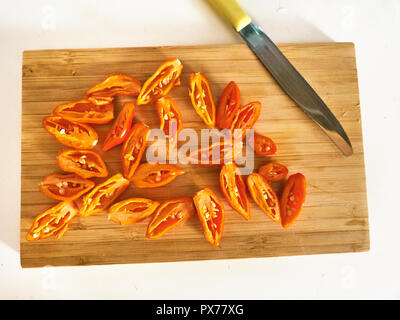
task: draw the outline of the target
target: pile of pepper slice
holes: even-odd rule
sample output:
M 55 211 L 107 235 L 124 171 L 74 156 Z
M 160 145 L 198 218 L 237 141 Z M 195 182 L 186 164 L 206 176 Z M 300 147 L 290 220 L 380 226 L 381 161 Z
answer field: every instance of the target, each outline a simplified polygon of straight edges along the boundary
M 166 151 L 167 155 L 176 147 L 179 133 L 182 129 L 182 114 L 172 98 L 166 96 L 174 86 L 179 85 L 183 65 L 179 59 L 174 58 L 164 62 L 142 86 L 139 80 L 124 74 L 112 74 L 88 90 L 83 99 L 58 105 L 51 114 L 43 119 L 43 127 L 61 143 L 70 148 L 60 150 L 57 156 L 57 164 L 66 174 L 50 174 L 41 181 L 40 190 L 45 196 L 62 201 L 36 217 L 25 238 L 29 241 L 43 239 L 54 235 L 58 238 L 62 237 L 74 216 L 87 217 L 108 209 L 108 220 L 124 225 L 130 225 L 151 217 L 146 233 L 146 238 L 154 239 L 159 238 L 172 228 L 182 224 L 197 213 L 206 240 L 214 246 L 219 245 L 224 230 L 225 212 L 223 204 L 216 192 L 206 187 L 190 197 L 172 199 L 161 203 L 147 198 L 129 198 L 119 202 L 113 203 L 131 184 L 138 188 L 154 188 L 166 185 L 185 172 L 173 164 L 166 164 L 142 162 L 150 131 L 146 124 L 139 122 L 134 123 L 135 105 L 133 101 L 126 102 L 114 121 L 114 97 L 119 95 L 137 97 L 136 105 L 155 104 L 161 128 L 168 141 Z M 219 150 L 217 165 L 221 166 L 219 181 L 222 194 L 233 209 L 246 219 L 250 220 L 250 207 L 246 189 L 248 189 L 252 198 L 265 214 L 285 228 L 292 224 L 301 212 L 306 192 L 306 178 L 298 172 L 287 179 L 279 198 L 270 184 L 287 178 L 288 170 L 285 166 L 276 162 L 266 163 L 244 180 L 236 163 L 233 145 L 218 143 L 199 150 L 192 156 L 202 164 L 208 165 L 215 150 Z M 202 72 L 190 74 L 189 96 L 194 109 L 207 126 L 239 132 L 238 140 L 242 141 L 246 137 L 247 129 L 252 129 L 261 113 L 261 102 L 254 101 L 241 106 L 241 97 L 239 88 L 233 80 L 224 89 L 216 107 L 208 79 Z M 98 143 L 98 134 L 90 124 L 104 124 L 113 121 L 102 143 L 101 150 L 105 152 L 121 144 L 121 171 L 97 185 L 89 178 L 105 178 L 109 175 L 107 167 L 100 154 L 92 150 Z M 262 156 L 270 156 L 276 153 L 277 148 L 273 140 L 256 132 L 248 141 L 255 153 Z M 228 153 L 230 161 L 226 161 Z

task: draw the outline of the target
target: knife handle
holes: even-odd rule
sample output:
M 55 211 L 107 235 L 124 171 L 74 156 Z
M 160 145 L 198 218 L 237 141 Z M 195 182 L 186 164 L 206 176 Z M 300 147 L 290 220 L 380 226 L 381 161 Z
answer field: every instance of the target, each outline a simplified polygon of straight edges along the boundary
M 208 0 L 215 8 L 218 11 L 225 16 L 226 16 L 233 26 L 238 32 L 249 24 L 251 23 L 251 19 L 235 0 Z

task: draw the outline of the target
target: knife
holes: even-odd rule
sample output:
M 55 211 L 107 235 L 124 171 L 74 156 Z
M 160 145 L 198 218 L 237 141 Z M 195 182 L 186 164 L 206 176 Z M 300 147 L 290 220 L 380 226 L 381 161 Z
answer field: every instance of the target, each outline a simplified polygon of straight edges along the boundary
M 249 47 L 281 87 L 311 119 L 315 121 L 342 152 L 346 156 L 353 154 L 352 145 L 345 131 L 337 119 L 320 97 L 271 40 L 259 27 L 253 24 L 251 19 L 235 0 L 208 0 L 219 12 L 226 16 L 236 30 L 245 41 Z

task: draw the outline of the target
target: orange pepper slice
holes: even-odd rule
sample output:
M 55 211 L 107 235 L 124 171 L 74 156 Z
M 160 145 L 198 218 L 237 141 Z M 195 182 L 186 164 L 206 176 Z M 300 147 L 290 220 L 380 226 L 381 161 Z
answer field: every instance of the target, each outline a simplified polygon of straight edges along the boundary
M 289 227 L 296 219 L 302 211 L 302 208 L 306 198 L 306 181 L 305 177 L 300 173 L 298 173 L 290 176 L 285 185 L 281 196 L 280 203 L 281 212 L 282 220 L 282 226 L 285 228 Z
M 193 107 L 204 122 L 207 126 L 214 127 L 215 125 L 215 105 L 212 94 L 208 79 L 206 77 L 203 73 L 200 72 L 191 74 L 190 79 L 190 84 L 189 93 Z
M 131 198 L 119 202 L 115 204 L 109 208 L 108 219 L 117 223 L 124 225 L 133 224 L 141 221 L 153 214 L 156 209 L 159 205 L 159 202 L 144 198 Z
M 132 128 L 130 133 L 128 137 L 125 141 L 122 148 L 121 157 L 124 172 L 124 176 L 128 179 L 131 179 L 135 172 L 135 171 L 139 164 L 142 156 L 146 148 L 146 144 L 148 136 L 150 132 L 150 128 L 146 125 L 142 123 L 136 123 Z
M 118 95 L 131 96 L 138 96 L 141 89 L 141 85 L 140 81 L 134 78 L 124 74 L 111 74 L 102 81 L 91 88 L 86 92 L 86 97 L 90 98 L 100 104 L 112 101 L 114 96 Z
M 250 218 L 250 213 L 248 197 L 247 197 L 245 184 L 240 174 L 240 171 L 237 166 L 233 163 L 229 163 L 224 165 L 221 170 L 220 175 L 220 184 L 221 190 L 231 207 L 239 213 L 246 219 L 249 220 Z
M 154 239 L 159 238 L 163 235 L 169 230 L 177 226 L 182 224 L 195 214 L 195 208 L 194 210 L 192 199 L 188 197 L 179 198 L 166 201 L 162 205 L 158 207 L 153 217 L 148 226 L 146 233 L 146 237 L 150 239 Z
M 98 185 L 83 197 L 83 204 L 80 211 L 80 215 L 83 217 L 87 217 L 96 213 L 101 212 L 109 207 L 128 186 L 129 184 L 129 180 L 125 179 L 119 172 L 102 183 Z
M 47 238 L 53 235 L 55 235 L 58 239 L 62 237 L 68 228 L 68 225 L 71 220 L 79 211 L 78 207 L 75 202 L 71 201 L 64 201 L 50 208 L 35 218 L 31 227 L 26 236 L 26 240 L 33 241 Z
M 43 119 L 42 124 L 46 131 L 52 135 L 61 143 L 67 146 L 78 149 L 91 149 L 97 144 L 98 140 L 98 135 L 94 129 L 88 125 L 65 119 L 59 116 L 48 116 Z
M 216 195 L 211 189 L 205 188 L 196 193 L 193 197 L 193 199 L 197 212 L 198 217 L 202 225 L 203 231 L 206 239 L 214 246 L 218 246 L 223 232 L 225 215 L 224 210 L 222 203 Z
M 240 108 L 236 114 L 234 119 L 233 119 L 231 127 L 231 131 L 234 131 L 236 129 L 241 129 L 241 137 L 243 140 L 246 135 L 246 129 L 252 129 L 255 123 L 260 116 L 261 108 L 261 103 L 257 101 L 254 102 L 251 102 Z
M 288 171 L 287 167 L 279 163 L 275 162 L 271 162 L 269 163 L 264 165 L 260 167 L 258 171 L 260 175 L 262 175 L 266 180 L 271 181 L 279 181 L 283 179 L 287 176 L 288 172 Z
M 250 146 L 255 152 L 256 153 L 260 155 L 267 156 L 275 154 L 277 150 L 277 148 L 274 142 L 271 138 L 255 133 L 254 134 L 248 141 L 248 142 Z
M 85 150 L 63 149 L 65 150 L 60 150 L 57 156 L 57 164 L 63 171 L 75 173 L 81 177 L 87 179 L 95 177 L 105 177 L 109 174 L 106 166 L 100 155 L 95 152 L 89 150 Z
M 139 165 L 134 174 L 131 181 L 135 187 L 142 188 L 150 188 L 159 187 L 167 184 L 171 182 L 179 175 L 185 174 L 183 170 L 174 165 L 170 164 L 156 164 L 144 163 Z
M 220 98 L 217 110 L 216 117 L 216 125 L 221 129 L 230 129 L 233 120 L 239 109 L 240 105 L 240 91 L 237 85 L 234 81 L 231 81 L 224 89 Z
M 81 177 L 75 174 L 50 174 L 44 178 L 40 184 L 40 191 L 45 195 L 51 198 L 64 201 L 69 200 L 73 200 L 78 198 L 87 192 L 94 187 L 95 183 L 93 181 L 81 178 Z
M 160 129 L 164 131 L 168 143 L 167 152 L 168 155 L 176 145 L 178 140 L 178 136 L 182 129 L 182 117 L 180 112 L 178 108 L 174 102 L 171 97 L 164 97 L 156 101 L 156 107 L 159 119 L 160 119 Z
M 77 101 L 65 103 L 58 106 L 54 109 L 53 114 L 61 117 L 68 120 L 77 122 L 82 123 L 87 123 L 102 124 L 110 122 L 114 117 L 114 107 L 112 103 L 102 104 L 104 105 L 98 105 L 91 101 L 87 99 L 82 99 Z
M 251 173 L 247 178 L 247 185 L 250 192 L 251 196 L 257 205 L 262 209 L 264 213 L 268 216 L 275 222 L 280 223 L 281 221 L 279 202 L 278 198 L 266 179 L 258 173 Z
M 108 132 L 103 142 L 102 147 L 102 151 L 107 151 L 112 148 L 124 142 L 128 136 L 130 132 L 131 127 L 135 112 L 135 106 L 133 102 L 126 102 Z
M 167 94 L 176 84 L 182 72 L 183 66 L 179 59 L 174 58 L 166 61 L 161 65 L 158 68 L 155 72 L 144 84 L 137 99 L 137 105 L 142 105 L 152 103 L 156 101 Z

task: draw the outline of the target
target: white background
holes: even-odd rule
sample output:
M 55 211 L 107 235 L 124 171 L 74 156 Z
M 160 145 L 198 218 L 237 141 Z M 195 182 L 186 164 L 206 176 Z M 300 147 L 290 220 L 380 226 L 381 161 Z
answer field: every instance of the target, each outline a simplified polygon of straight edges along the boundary
M 27 49 L 113 47 L 162 45 L 214 44 L 241 43 L 239 36 L 213 12 L 204 0 L 50 1 L 2 1 L 0 8 L 0 140 L 0 298 L 55 298 L 185 299 L 270 299 L 301 298 L 305 299 L 350 298 L 400 298 L 400 251 L 399 156 L 400 84 L 398 76 L 400 72 L 400 0 L 375 1 L 371 0 L 240 0 L 241 5 L 275 42 L 351 41 L 356 44 L 362 112 L 371 236 L 371 252 L 365 253 L 217 261 L 31 269 L 22 270 L 19 264 L 19 225 L 21 82 L 22 50 Z

